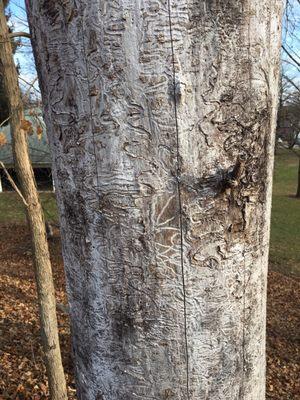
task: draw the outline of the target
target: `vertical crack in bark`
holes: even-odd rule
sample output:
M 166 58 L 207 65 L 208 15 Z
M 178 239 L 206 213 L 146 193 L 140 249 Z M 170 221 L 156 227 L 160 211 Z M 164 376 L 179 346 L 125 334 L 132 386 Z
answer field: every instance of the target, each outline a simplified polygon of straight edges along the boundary
M 87 58 L 84 30 L 84 10 L 83 8 L 81 15 L 81 24 L 82 40 L 83 50 L 84 60 L 86 67 L 86 76 L 88 88 L 89 104 L 90 121 L 91 125 L 92 133 L 92 138 L 94 154 L 96 171 L 97 187 L 96 193 L 96 197 L 98 200 L 100 206 L 100 195 L 99 191 L 100 185 L 100 180 L 97 162 L 96 146 L 95 137 L 95 132 L 94 125 L 92 108 L 91 93 L 91 86 L 90 82 L 89 75 L 88 56 Z
M 242 369 L 241 373 L 242 375 L 241 380 L 241 384 L 239 396 L 242 399 L 244 395 L 244 390 L 245 370 L 245 324 L 246 312 L 245 314 L 246 306 L 246 275 L 246 264 L 245 257 L 246 257 L 245 253 L 245 249 L 244 247 L 243 254 L 244 259 L 243 272 L 243 308 L 242 335 Z
M 186 376 L 187 396 L 187 400 L 191 399 L 190 398 L 189 393 L 189 363 L 188 348 L 187 325 L 186 293 L 185 276 L 183 254 L 183 234 L 182 211 L 181 191 L 180 178 L 180 165 L 179 142 L 179 128 L 177 108 L 176 81 L 175 57 L 173 35 L 173 30 L 171 12 L 171 0 L 168 0 L 168 8 L 169 24 L 170 36 L 172 59 L 173 87 L 174 107 L 174 113 L 176 134 L 177 156 L 177 168 L 176 175 L 178 196 L 179 212 L 180 234 L 180 241 L 181 263 L 183 294 L 184 320 L 184 335 L 185 341 L 186 363 Z

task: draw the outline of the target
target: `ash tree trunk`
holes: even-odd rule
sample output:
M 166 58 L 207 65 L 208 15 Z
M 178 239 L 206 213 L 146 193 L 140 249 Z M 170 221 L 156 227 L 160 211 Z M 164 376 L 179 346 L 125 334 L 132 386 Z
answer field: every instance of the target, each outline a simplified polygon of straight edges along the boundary
M 45 116 L 54 159 L 54 173 L 61 219 L 63 247 L 75 353 L 76 375 L 79 398 L 83 400 L 159 399 L 204 400 L 226 399 L 261 400 L 265 397 L 265 314 L 272 167 L 277 98 L 280 37 L 281 0 L 209 1 L 201 0 L 139 1 L 117 0 L 109 1 L 91 0 L 55 2 L 28 0 L 27 6 L 44 104 Z

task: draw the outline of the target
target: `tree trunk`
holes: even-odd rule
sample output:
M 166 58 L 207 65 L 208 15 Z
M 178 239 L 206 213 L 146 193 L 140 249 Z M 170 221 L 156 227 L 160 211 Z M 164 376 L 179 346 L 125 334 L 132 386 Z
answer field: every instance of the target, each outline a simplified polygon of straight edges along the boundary
M 280 0 L 210 1 L 177 0 L 163 1 L 91 0 L 55 2 L 28 0 L 27 5 L 44 104 L 45 116 L 54 159 L 54 175 L 61 218 L 62 238 L 72 325 L 78 395 L 83 400 L 158 399 L 203 400 L 227 399 L 262 400 L 265 396 L 265 312 L 272 172 L 278 84 L 281 5 Z
M 51 399 L 56 400 L 63 400 L 67 399 L 65 378 L 62 365 L 58 334 L 56 315 L 56 305 L 50 259 L 43 215 L 35 182 L 34 176 L 29 157 L 26 133 L 22 128 L 22 122 L 24 119 L 24 115 L 21 95 L 18 84 L 18 77 L 14 63 L 13 58 L 10 40 L 8 34 L 7 24 L 2 0 L 0 0 L 0 58 L 1 72 L 3 76 L 5 91 L 8 97 L 10 114 L 10 122 L 12 137 L 12 146 L 16 170 L 21 187 L 21 191 L 27 204 L 27 217 L 30 229 L 34 258 L 41 326 L 43 347 L 46 363 Z
M 296 198 L 300 198 L 300 158 L 299 156 L 298 167 L 298 174 L 297 187 Z

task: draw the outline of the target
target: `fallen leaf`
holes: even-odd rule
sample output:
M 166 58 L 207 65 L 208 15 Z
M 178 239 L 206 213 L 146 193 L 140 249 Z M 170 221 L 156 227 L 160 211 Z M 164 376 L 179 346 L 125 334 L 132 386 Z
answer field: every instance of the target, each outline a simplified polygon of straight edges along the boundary
M 23 131 L 29 135 L 32 135 L 33 131 L 32 123 L 28 120 L 24 119 L 22 121 L 21 119 L 20 127 Z
M 41 140 L 43 132 L 43 128 L 39 125 L 38 124 L 36 131 L 37 136 L 39 140 Z

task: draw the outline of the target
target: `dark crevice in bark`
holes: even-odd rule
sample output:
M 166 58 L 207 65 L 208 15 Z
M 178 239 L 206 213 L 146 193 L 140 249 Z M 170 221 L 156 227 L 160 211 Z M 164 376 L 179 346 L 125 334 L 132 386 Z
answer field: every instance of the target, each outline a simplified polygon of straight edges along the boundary
M 170 0 L 168 0 L 168 11 L 169 21 L 170 37 L 172 57 L 173 88 L 174 114 L 176 134 L 177 152 L 177 167 L 176 176 L 178 196 L 179 212 L 180 234 L 180 254 L 181 260 L 182 282 L 183 289 L 184 323 L 184 328 L 186 359 L 186 376 L 187 396 L 187 400 L 191 399 L 190 398 L 189 391 L 189 361 L 188 348 L 187 325 L 187 320 L 186 297 L 186 287 L 184 266 L 183 255 L 183 227 L 182 214 L 183 216 L 182 207 L 181 193 L 180 172 L 180 163 L 179 140 L 179 128 L 177 108 L 178 104 L 178 100 L 180 100 L 180 86 L 180 82 L 176 82 L 175 54 L 174 53 L 173 30 L 171 12 L 171 4 Z

